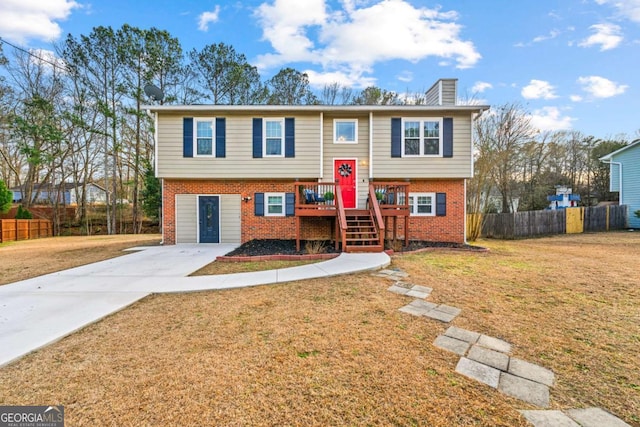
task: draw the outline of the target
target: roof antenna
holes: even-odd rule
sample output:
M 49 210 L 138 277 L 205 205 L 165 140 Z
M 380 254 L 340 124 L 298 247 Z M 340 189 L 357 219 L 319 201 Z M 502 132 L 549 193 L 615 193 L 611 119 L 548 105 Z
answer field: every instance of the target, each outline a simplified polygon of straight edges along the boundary
M 144 90 L 145 94 L 155 101 L 162 101 L 164 97 L 164 94 L 162 90 L 156 86 L 152 84 L 149 84 L 145 85 Z

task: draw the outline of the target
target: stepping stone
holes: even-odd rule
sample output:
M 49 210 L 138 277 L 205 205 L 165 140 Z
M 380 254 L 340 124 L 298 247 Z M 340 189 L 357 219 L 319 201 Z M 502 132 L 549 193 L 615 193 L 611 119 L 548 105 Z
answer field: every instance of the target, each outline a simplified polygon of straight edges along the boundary
M 457 315 L 452 314 L 441 311 L 440 311 L 436 308 L 432 310 L 423 315 L 432 319 L 440 321 L 446 323 L 451 322 Z
M 507 371 L 509 364 L 509 358 L 506 354 L 482 347 L 481 346 L 473 345 L 467 357 L 470 359 L 484 364 L 503 371 Z
M 511 358 L 508 369 L 508 373 L 550 386 L 553 386 L 555 376 L 552 371 L 543 367 L 515 358 Z
M 555 410 L 521 410 L 520 413 L 535 427 L 580 427 L 580 425 L 578 424 L 562 412 Z
M 411 289 L 406 295 L 411 297 L 418 298 L 427 298 L 431 293 L 432 289 L 425 286 L 416 285 L 411 288 Z
M 410 290 L 410 289 L 395 285 L 393 285 L 387 289 L 389 291 L 398 294 L 402 295 L 406 295 Z
M 399 309 L 399 311 L 416 316 L 424 316 L 427 311 L 426 309 L 414 306 L 409 304 L 404 306 Z
M 419 308 L 421 308 L 425 310 L 425 312 L 437 308 L 437 304 L 419 299 L 414 299 L 409 305 Z
M 446 336 L 441 335 L 436 338 L 433 344 L 437 347 L 457 354 L 463 356 L 464 356 L 470 345 L 467 342 Z
M 479 333 L 451 326 L 445 331 L 445 335 L 454 338 L 473 344 L 476 343 L 480 335 Z
M 585 427 L 631 427 L 631 426 L 617 417 L 607 412 L 600 408 L 594 407 L 590 408 L 566 410 L 565 412 L 582 426 Z
M 500 376 L 500 371 L 491 367 L 466 358 L 462 357 L 456 367 L 456 372 L 490 386 L 494 388 L 498 387 Z
M 502 392 L 506 394 L 537 406 L 545 408 L 549 406 L 549 388 L 545 385 L 503 372 L 500 376 L 498 389 Z
M 511 344 L 505 341 L 492 337 L 484 335 L 481 335 L 476 343 L 487 348 L 505 353 L 510 353 L 511 349 Z
M 458 308 L 442 304 L 436 307 L 435 310 L 446 313 L 456 316 L 460 314 L 462 310 Z

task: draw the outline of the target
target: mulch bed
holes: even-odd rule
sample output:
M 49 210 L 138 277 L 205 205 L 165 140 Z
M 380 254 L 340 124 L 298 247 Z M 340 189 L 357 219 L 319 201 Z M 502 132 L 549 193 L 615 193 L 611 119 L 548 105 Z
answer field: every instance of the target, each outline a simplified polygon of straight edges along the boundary
M 305 246 L 305 241 L 301 242 L 301 250 L 297 252 L 295 240 L 275 239 L 256 239 L 245 243 L 231 252 L 222 257 L 218 257 L 217 260 L 230 262 L 239 261 L 286 260 L 321 259 L 329 259 L 339 255 L 331 241 L 323 241 L 323 245 L 322 253 L 308 253 Z M 486 248 L 464 244 L 445 242 L 411 241 L 408 246 L 391 252 L 398 254 L 429 250 L 442 249 L 464 250 L 477 251 L 487 251 Z

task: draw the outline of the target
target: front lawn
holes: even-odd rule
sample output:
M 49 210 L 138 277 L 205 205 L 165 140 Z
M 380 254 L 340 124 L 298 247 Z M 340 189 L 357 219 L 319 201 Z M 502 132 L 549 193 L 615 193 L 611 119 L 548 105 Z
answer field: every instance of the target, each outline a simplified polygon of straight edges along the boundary
M 155 295 L 24 358 L 0 370 L 0 405 L 64 404 L 68 425 L 318 425 L 527 426 L 517 410 L 535 408 L 454 372 L 458 356 L 435 348 L 431 342 L 447 328 L 446 324 L 410 316 L 397 310 L 411 299 L 388 292 L 389 280 L 363 273 L 353 275 L 234 290 L 173 295 Z M 451 324 L 509 341 L 513 346 L 512 355 L 554 370 L 557 384 L 551 391 L 551 408 L 600 406 L 635 426 L 640 426 L 640 309 L 637 265 L 640 258 L 640 233 L 620 232 L 565 236 L 519 241 L 480 241 L 492 251 L 485 253 L 442 250 L 394 257 L 392 266 L 410 273 L 409 282 L 434 288 L 429 301 L 450 304 L 463 310 Z

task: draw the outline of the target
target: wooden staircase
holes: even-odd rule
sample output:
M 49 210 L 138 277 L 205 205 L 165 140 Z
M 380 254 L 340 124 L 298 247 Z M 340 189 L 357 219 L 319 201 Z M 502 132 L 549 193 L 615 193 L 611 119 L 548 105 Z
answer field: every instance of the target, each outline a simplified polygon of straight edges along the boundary
M 384 249 L 380 242 L 380 237 L 370 210 L 354 209 L 346 209 L 345 213 L 347 225 L 346 232 L 346 246 L 342 249 L 346 252 L 380 252 Z

